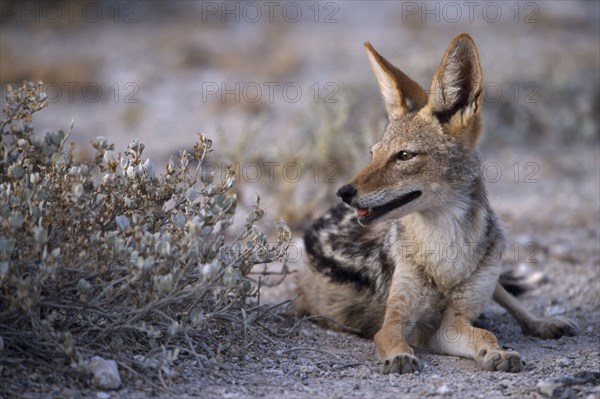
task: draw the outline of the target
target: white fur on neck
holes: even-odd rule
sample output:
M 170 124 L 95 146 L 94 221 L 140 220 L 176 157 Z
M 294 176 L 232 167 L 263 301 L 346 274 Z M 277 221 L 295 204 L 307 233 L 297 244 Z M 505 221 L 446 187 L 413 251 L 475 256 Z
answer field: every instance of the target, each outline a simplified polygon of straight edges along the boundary
M 417 250 L 414 258 L 418 265 L 422 267 L 426 275 L 443 291 L 449 290 L 454 286 L 469 277 L 477 266 L 473 260 L 474 247 L 481 238 L 481 229 L 483 228 L 484 212 L 483 208 L 478 210 L 475 220 L 467 220 L 466 214 L 469 207 L 467 201 L 458 200 L 453 202 L 446 201 L 444 205 L 417 212 L 412 213 L 404 217 L 402 221 L 406 229 L 406 238 L 412 241 Z

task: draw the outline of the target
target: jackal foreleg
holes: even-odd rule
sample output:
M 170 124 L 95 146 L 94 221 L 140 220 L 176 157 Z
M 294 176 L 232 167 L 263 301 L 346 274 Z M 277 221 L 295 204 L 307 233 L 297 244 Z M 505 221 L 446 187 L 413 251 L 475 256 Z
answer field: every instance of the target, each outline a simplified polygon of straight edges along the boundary
M 465 316 L 460 314 L 451 309 L 447 309 L 444 313 L 440 327 L 436 334 L 431 337 L 429 345 L 432 350 L 437 353 L 464 357 L 473 359 L 479 364 L 482 369 L 490 371 L 500 371 L 517 372 L 521 370 L 521 358 L 518 352 L 501 349 L 495 336 L 492 332 L 484 329 L 473 327 L 469 319 Z
M 375 335 L 374 339 L 378 358 L 383 361 L 381 369 L 382 374 L 397 373 L 403 374 L 418 371 L 422 367 L 408 342 L 416 327 L 416 315 L 418 315 L 419 294 L 414 288 L 420 284 L 410 283 L 414 276 L 400 275 L 401 271 L 397 269 L 394 275 L 387 300 L 385 316 L 383 326 Z

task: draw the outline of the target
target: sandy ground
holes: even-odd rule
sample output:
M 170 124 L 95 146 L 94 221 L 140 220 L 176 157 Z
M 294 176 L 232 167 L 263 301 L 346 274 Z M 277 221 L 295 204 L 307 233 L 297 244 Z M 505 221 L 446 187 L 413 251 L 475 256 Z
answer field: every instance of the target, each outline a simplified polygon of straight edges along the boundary
M 350 99 L 351 113 L 335 133 L 376 135 L 383 109 L 361 44 L 367 40 L 418 81 L 428 83 L 448 43 L 458 32 L 469 31 L 478 45 L 486 81 L 492 83 L 484 106 L 485 128 L 482 149 L 490 169 L 488 188 L 493 205 L 508 229 L 510 248 L 505 260 L 507 267 L 525 263 L 545 273 L 549 281 L 520 297 L 524 304 L 537 315 L 565 315 L 577 320 L 582 334 L 554 341 L 522 336 L 517 325 L 503 309 L 491 303 L 479 322 L 496 333 L 501 344 L 519 351 L 527 364 L 519 374 L 482 372 L 469 360 L 417 352 L 425 367 L 419 374 L 380 376 L 372 342 L 347 334 L 324 330 L 309 322 L 298 323 L 291 308 L 266 324 L 281 337 L 268 331 L 245 351 L 218 359 L 214 373 L 204 374 L 192 363 L 182 361 L 177 370 L 180 376 L 165 393 L 131 382 L 119 391 L 104 393 L 56 384 L 41 388 L 38 378 L 29 397 L 143 397 L 157 395 L 166 397 L 363 398 L 433 397 L 600 398 L 600 197 L 598 128 L 600 41 L 598 2 L 578 2 L 568 7 L 559 2 L 520 2 L 516 16 L 508 3 L 481 3 L 490 13 L 482 15 L 480 8 L 470 22 L 466 2 L 437 3 L 435 14 L 421 14 L 420 2 L 321 3 L 317 20 L 309 3 L 298 3 L 305 18 L 295 23 L 280 17 L 270 24 L 266 12 L 258 23 L 232 21 L 221 23 L 221 14 L 209 15 L 203 3 L 188 3 L 194 10 L 183 13 L 181 4 L 154 2 L 154 8 L 137 2 L 136 23 L 122 23 L 132 9 L 120 8 L 119 22 L 90 23 L 78 16 L 75 22 L 46 23 L 3 13 L 0 43 L 0 79 L 3 85 L 22 79 L 42 80 L 55 84 L 63 94 L 33 121 L 41 131 L 67 127 L 76 118 L 75 142 L 84 143 L 101 134 L 122 149 L 131 138 L 141 138 L 147 145 L 147 154 L 160 163 L 176 150 L 190 147 L 198 130 L 214 138 L 216 149 L 234 147 L 257 125 L 258 135 L 240 152 L 245 156 L 278 161 L 279 148 L 304 148 L 306 133 L 324 118 L 318 109 L 335 109 L 341 104 L 313 100 L 315 86 L 323 97 L 336 88 L 335 100 Z M 298 84 L 305 94 L 295 103 L 277 91 L 272 102 L 266 95 L 253 103 L 253 93 L 238 91 L 240 99 L 205 93 L 215 85 L 229 88 L 256 83 L 264 89 L 269 82 Z M 247 191 L 260 191 L 271 220 L 281 208 L 277 188 L 261 182 L 245 186 Z M 263 300 L 274 303 L 293 296 L 293 278 L 264 293 Z M 326 200 L 314 209 L 315 215 L 328 208 L 337 184 L 328 184 Z M 82 87 L 100 85 L 103 95 L 95 102 Z M 339 171 L 339 184 L 361 166 L 357 164 Z M 502 10 L 502 18 L 492 23 L 494 5 Z M 463 14 L 457 21 L 451 5 L 456 3 Z M 311 187 L 299 186 L 294 188 L 301 198 Z M 68 81 L 78 84 L 69 98 Z M 331 13 L 337 22 L 325 23 L 324 19 Z M 18 10 L 17 1 L 2 9 Z M 220 13 L 221 2 L 208 2 Z M 301 260 L 290 266 L 297 269 L 304 266 Z

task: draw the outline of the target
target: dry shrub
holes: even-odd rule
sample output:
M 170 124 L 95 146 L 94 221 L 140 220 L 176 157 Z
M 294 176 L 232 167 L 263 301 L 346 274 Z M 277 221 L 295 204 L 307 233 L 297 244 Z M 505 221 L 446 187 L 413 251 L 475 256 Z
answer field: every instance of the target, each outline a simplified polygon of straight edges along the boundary
M 42 137 L 34 135 L 31 115 L 47 105 L 39 84 L 26 83 L 14 91 L 9 89 L 0 128 L 0 250 L 0 374 L 3 379 L 15 376 L 16 365 L 25 365 L 28 370 L 60 370 L 73 381 L 88 381 L 81 376 L 82 367 L 94 355 L 115 359 L 125 377 L 159 378 L 162 383 L 176 377 L 171 366 L 183 356 L 196 360 L 199 366 L 213 367 L 215 357 L 225 356 L 234 335 L 245 333 L 246 341 L 253 342 L 254 321 L 262 308 L 255 302 L 261 285 L 252 282 L 249 274 L 254 265 L 278 261 L 283 262 L 282 275 L 286 270 L 286 252 L 292 235 L 283 221 L 277 224 L 278 238 L 272 243 L 254 224 L 263 216 L 257 197 L 241 231 L 230 232 L 236 209 L 236 197 L 231 193 L 235 178 L 226 173 L 220 182 L 202 169 L 204 157 L 211 151 L 211 141 L 201 134 L 191 153 L 184 151 L 170 160 L 165 174 L 160 176 L 152 162 L 143 157 L 144 144 L 134 141 L 120 154 L 103 137 L 94 141 L 95 160 L 88 164 L 75 162 L 72 157 L 73 147 L 65 145 L 70 132 L 51 132 Z

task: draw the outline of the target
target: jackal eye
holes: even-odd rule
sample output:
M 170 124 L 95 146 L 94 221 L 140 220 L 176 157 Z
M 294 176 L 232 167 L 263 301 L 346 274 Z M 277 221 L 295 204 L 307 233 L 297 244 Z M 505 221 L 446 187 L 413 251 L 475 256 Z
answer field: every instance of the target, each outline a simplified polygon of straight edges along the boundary
M 417 155 L 417 154 L 412 152 L 406 151 L 400 151 L 395 155 L 395 159 L 401 161 L 406 161 L 411 159 Z

